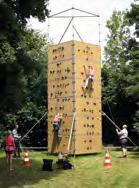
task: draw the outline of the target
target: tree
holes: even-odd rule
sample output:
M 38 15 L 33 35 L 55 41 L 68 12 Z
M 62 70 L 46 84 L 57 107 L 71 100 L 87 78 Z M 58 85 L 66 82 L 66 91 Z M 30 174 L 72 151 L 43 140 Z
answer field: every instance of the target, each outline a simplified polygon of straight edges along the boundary
M 43 114 L 46 110 L 47 100 L 46 101 L 47 95 L 46 90 L 47 82 L 46 78 L 47 70 L 47 42 L 46 38 L 36 33 L 31 30 L 27 30 L 26 27 L 27 20 L 32 16 L 37 18 L 41 21 L 44 21 L 46 16 L 48 15 L 48 11 L 47 7 L 48 1 L 46 0 L 27 0 L 2 0 L 0 3 L 0 82 L 1 86 L 0 99 L 1 100 L 0 107 L 0 117 L 1 129 L 5 125 L 11 126 L 17 121 L 20 125 L 24 125 L 21 128 L 23 132 L 27 131 L 31 125 L 35 123 Z M 26 130 L 23 127 L 26 123 L 29 126 L 26 126 Z
M 131 10 L 127 12 L 127 14 L 126 16 L 129 22 L 128 23 L 129 26 L 134 26 L 135 28 L 134 36 L 130 37 L 130 38 L 128 41 L 128 45 L 127 49 L 129 61 L 129 74 L 127 78 L 128 82 L 128 86 L 126 88 L 126 95 L 131 98 L 135 106 L 134 110 L 134 114 L 132 118 L 134 122 L 134 127 L 139 133 L 139 112 L 138 107 L 139 109 L 139 102 L 138 104 L 139 98 L 139 65 L 138 61 L 139 57 L 139 40 L 137 40 L 139 37 L 139 27 L 138 29 L 139 23 L 139 18 L 138 14 L 139 10 L 139 5 L 137 4 L 132 4 L 131 6 Z
M 2 2 L 1 4 L 5 5 L 5 7 L 9 9 L 14 15 L 15 17 L 16 15 L 17 20 L 23 24 L 23 23 L 27 23 L 27 18 L 28 20 L 31 16 L 33 17 L 37 17 L 40 21 L 44 21 L 46 17 L 49 13 L 48 8 L 47 10 L 48 0 L 17 0 L 2 0 Z M 7 15 L 9 12 L 8 10 Z
M 126 16 L 126 12 L 120 12 L 114 11 L 111 18 L 107 22 L 107 28 L 109 29 L 109 33 L 107 37 L 107 41 L 105 49 L 105 54 L 104 58 L 102 76 L 103 80 L 103 109 L 119 126 L 124 123 L 127 123 L 129 126 L 129 130 L 133 128 L 131 124 L 133 120 L 132 117 L 134 113 L 135 105 L 130 97 L 126 95 L 126 89 L 128 85 L 128 80 L 127 78 L 129 74 L 129 64 L 128 66 L 129 59 L 127 51 L 128 41 L 130 37 L 130 29 L 128 25 L 128 20 Z M 110 127 L 105 127 L 104 130 L 104 135 L 105 139 L 103 140 L 112 140 L 115 134 L 115 132 L 114 128 Z M 111 137 L 106 133 L 110 132 L 111 130 Z M 106 124 L 110 124 L 107 122 L 103 123 Z
M 126 48 L 128 39 L 130 35 L 130 31 L 128 26 L 127 28 L 127 20 L 125 16 L 125 12 L 115 11 L 114 11 L 111 17 L 107 22 L 106 28 L 107 27 L 109 31 L 109 33 L 107 36 L 107 43 L 105 49 L 105 59 L 104 63 L 107 63 L 107 66 L 111 67 L 112 70 L 116 72 L 119 71 L 121 71 L 125 64 Z
M 46 16 L 48 15 L 48 10 L 47 8 L 48 0 L 33 0 L 35 1 L 29 0 L 2 0 L 0 3 L 0 45 L 1 47 L 0 52 L 1 56 L 4 56 L 3 59 L 1 57 L 1 63 L 8 62 L 12 62 L 15 60 L 16 52 L 18 45 L 17 43 L 21 40 L 22 35 L 24 35 L 24 29 L 26 25 L 27 21 L 31 16 L 36 17 L 41 21 L 44 21 Z M 4 57 L 6 56 L 7 58 Z
M 32 30 L 26 30 L 24 35 L 18 45 L 19 47 L 16 57 L 16 62 L 13 64 L 6 64 L 6 68 L 4 73 L 5 77 L 2 78 L 6 83 L 0 93 L 1 101 L 0 107 L 1 111 L 0 117 L 1 123 L 7 125 L 12 128 L 12 127 L 15 122 L 19 123 L 21 131 L 23 135 L 33 125 L 37 122 L 46 111 L 47 103 L 47 94 L 46 90 L 47 86 L 47 43 L 45 36 L 41 36 L 37 33 Z M 38 129 L 38 132 L 43 130 L 42 129 Z M 40 126 L 44 126 L 43 124 Z M 46 127 L 45 132 L 46 134 Z

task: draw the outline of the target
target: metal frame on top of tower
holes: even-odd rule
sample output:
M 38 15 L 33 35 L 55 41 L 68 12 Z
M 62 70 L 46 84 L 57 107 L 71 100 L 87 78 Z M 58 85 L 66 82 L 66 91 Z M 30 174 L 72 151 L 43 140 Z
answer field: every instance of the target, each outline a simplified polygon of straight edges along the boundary
M 50 17 L 51 18 L 71 18 L 71 19 L 67 26 L 58 43 L 59 44 L 60 44 L 69 27 L 73 22 L 75 18 L 92 18 L 96 17 L 99 18 L 98 24 L 99 32 L 99 45 L 100 43 L 100 16 L 96 14 L 83 10 L 73 7 L 68 9 L 67 9 L 54 14 L 48 16 L 48 21 Z M 77 30 L 74 24 L 72 24 L 73 32 L 73 41 L 74 39 L 74 30 L 78 36 L 83 43 L 83 40 L 81 36 Z M 74 15 L 73 12 L 74 10 L 80 12 L 87 14 L 85 15 Z M 71 11 L 72 9 L 72 15 L 60 15 L 62 14 L 66 12 L 67 12 Z M 48 23 L 48 33 L 49 31 L 49 26 L 50 26 Z M 48 35 L 49 37 L 49 32 Z M 49 21 L 48 22 L 49 24 Z

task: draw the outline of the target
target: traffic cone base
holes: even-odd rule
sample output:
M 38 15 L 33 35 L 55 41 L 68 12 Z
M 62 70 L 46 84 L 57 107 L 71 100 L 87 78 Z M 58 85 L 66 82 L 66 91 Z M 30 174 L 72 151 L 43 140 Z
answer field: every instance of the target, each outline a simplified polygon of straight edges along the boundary
M 113 164 L 109 161 L 111 160 L 105 160 L 104 166 L 107 167 L 111 167 L 112 165 Z
M 107 149 L 105 156 L 104 166 L 107 167 L 111 167 L 112 165 L 108 151 Z
M 29 157 L 28 152 L 27 150 L 25 153 L 24 162 L 23 163 L 24 167 L 29 167 L 30 165 L 30 161 L 28 155 Z

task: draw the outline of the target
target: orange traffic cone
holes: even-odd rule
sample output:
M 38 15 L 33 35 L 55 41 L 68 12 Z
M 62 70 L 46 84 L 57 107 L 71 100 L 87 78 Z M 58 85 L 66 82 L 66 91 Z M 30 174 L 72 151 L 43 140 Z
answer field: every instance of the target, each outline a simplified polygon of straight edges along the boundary
M 106 151 L 104 165 L 106 167 L 111 167 L 112 165 L 110 158 L 109 152 L 107 147 Z
M 30 166 L 29 155 L 28 154 L 28 150 L 26 148 L 25 153 L 24 162 L 23 163 L 24 167 L 29 167 Z

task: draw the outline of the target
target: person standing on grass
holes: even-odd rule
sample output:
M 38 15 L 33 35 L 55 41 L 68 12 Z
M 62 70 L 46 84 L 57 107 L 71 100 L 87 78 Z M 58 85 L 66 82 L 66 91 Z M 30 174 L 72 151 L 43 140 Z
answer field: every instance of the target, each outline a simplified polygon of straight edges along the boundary
M 116 131 L 119 136 L 121 144 L 123 155 L 123 157 L 127 157 L 127 148 L 128 136 L 127 125 L 124 124 L 123 127 L 124 128 L 120 131 L 119 132 L 117 128 Z
M 6 162 L 7 166 L 11 172 L 12 169 L 13 171 L 12 164 L 12 155 L 15 149 L 14 138 L 12 135 L 12 134 L 11 130 L 8 130 L 7 133 L 5 140 L 5 146 L 6 158 Z
M 16 123 L 15 127 L 12 132 L 14 138 L 15 144 L 15 148 L 16 146 L 14 153 L 14 158 L 18 158 L 16 157 L 20 158 L 20 146 L 19 139 L 22 137 L 18 135 L 18 126 Z

